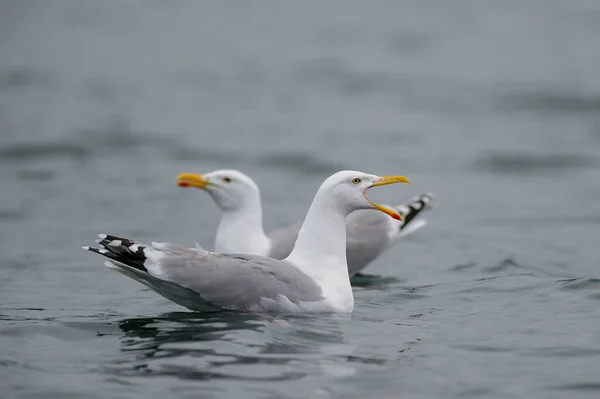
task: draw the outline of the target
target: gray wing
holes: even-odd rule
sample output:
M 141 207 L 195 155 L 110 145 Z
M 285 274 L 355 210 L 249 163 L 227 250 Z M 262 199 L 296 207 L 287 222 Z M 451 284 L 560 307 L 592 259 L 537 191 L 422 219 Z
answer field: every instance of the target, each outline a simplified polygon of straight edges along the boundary
M 302 226 L 302 222 L 300 222 L 295 224 L 272 231 L 268 236 L 271 240 L 271 245 L 269 257 L 276 259 L 285 259 L 291 252 L 295 245 L 299 231 Z
M 349 275 L 352 276 L 362 270 L 371 262 L 392 246 L 399 239 L 417 230 L 425 225 L 425 221 L 417 218 L 422 212 L 430 209 L 430 205 L 433 195 L 429 193 L 413 198 L 405 205 L 398 205 L 393 207 L 402 215 L 403 221 L 399 222 L 393 220 L 389 216 L 374 210 L 362 210 L 351 213 L 347 219 L 347 259 Z
M 364 268 L 372 261 L 390 247 L 391 243 L 390 230 L 390 222 L 394 220 L 387 215 L 375 210 L 360 210 L 350 214 L 347 219 L 347 259 L 349 276 L 353 276 Z
M 245 311 L 265 306 L 265 300 L 270 300 L 271 305 L 283 295 L 292 303 L 319 301 L 322 296 L 321 288 L 310 278 L 289 263 L 255 255 L 218 254 L 199 249 L 191 249 L 180 245 L 165 243 L 153 243 L 149 246 L 118 237 L 101 235 L 103 249 L 87 248 L 95 252 L 100 253 L 119 263 L 160 280 L 171 283 L 195 293 L 203 300 L 221 308 Z M 162 295 L 189 308 L 187 302 L 177 300 L 158 291 Z

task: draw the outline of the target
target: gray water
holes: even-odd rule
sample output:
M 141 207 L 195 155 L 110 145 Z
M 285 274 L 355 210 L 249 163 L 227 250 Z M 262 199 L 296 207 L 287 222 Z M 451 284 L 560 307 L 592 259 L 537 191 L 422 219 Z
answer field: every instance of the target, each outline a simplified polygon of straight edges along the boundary
M 0 392 L 1 398 L 364 398 L 551 398 L 600 397 L 600 212 L 600 6 L 596 0 L 446 1 L 183 1 L 4 0 L 0 2 Z M 426 214 L 428 225 L 381 257 L 365 271 L 370 275 L 355 283 L 355 309 L 351 317 L 317 316 L 289 317 L 194 313 L 167 301 L 141 285 L 104 267 L 102 259 L 79 249 L 104 231 L 143 241 L 166 241 L 211 247 L 219 213 L 206 193 L 176 188 L 174 179 L 181 172 L 205 172 L 219 168 L 239 168 L 261 184 L 268 229 L 301 220 L 318 186 L 330 174 L 345 167 L 380 174 L 405 174 L 413 186 L 391 186 L 372 193 L 379 202 L 403 202 L 422 192 L 434 192 L 437 207 Z

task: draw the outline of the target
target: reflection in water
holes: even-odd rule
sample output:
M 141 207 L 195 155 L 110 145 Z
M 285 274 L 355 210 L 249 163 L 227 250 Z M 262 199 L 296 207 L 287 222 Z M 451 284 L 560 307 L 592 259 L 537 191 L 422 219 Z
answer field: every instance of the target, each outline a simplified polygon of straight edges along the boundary
M 395 283 L 402 282 L 403 280 L 393 277 L 382 276 L 369 274 L 358 273 L 351 277 L 351 283 L 353 287 L 370 288 L 381 288 L 389 285 Z
M 120 329 L 125 333 L 125 337 L 132 338 L 131 340 L 125 340 L 124 345 L 129 346 L 137 344 L 139 339 L 150 338 L 157 346 L 163 343 L 191 341 L 208 337 L 213 340 L 216 335 L 223 336 L 227 330 L 246 329 L 258 329 L 261 325 L 249 323 L 260 318 L 249 315 L 242 315 L 225 312 L 207 315 L 202 313 L 184 312 L 172 312 L 164 315 L 151 318 L 131 318 L 122 320 L 119 324 Z
M 352 354 L 352 347 L 344 343 L 341 321 L 349 318 L 336 315 L 316 318 L 304 316 L 288 316 L 284 319 L 276 316 L 243 314 L 230 312 L 211 314 L 184 312 L 175 312 L 151 318 L 132 318 L 119 321 L 119 328 L 123 331 L 122 352 L 133 357 L 126 356 L 108 367 L 107 372 L 122 376 L 170 376 L 182 379 L 203 380 L 224 378 L 242 380 L 291 380 L 305 377 L 307 370 L 318 371 L 318 367 L 308 368 L 304 371 L 291 370 L 290 364 L 297 362 L 311 362 L 322 366 L 332 360 L 365 363 L 380 363 L 378 359 L 363 359 Z M 323 360 L 323 354 L 333 358 Z M 251 367 L 259 363 L 261 368 Z

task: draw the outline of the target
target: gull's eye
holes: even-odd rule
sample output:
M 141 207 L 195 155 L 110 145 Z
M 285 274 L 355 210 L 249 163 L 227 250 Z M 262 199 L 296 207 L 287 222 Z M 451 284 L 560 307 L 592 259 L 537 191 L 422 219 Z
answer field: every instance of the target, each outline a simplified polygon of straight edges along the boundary
M 359 178 L 354 178 L 352 181 L 353 184 L 359 184 L 361 181 L 361 179 Z
M 233 180 L 232 179 L 228 177 L 224 177 L 222 180 L 227 183 L 229 183 Z

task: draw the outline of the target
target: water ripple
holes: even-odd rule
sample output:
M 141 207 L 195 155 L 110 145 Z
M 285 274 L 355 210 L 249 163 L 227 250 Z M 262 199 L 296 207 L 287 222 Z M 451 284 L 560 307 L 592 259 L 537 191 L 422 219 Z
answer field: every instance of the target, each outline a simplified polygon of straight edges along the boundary
M 600 357 L 600 349 L 587 348 L 583 348 L 564 346 L 556 347 L 545 347 L 532 349 L 524 353 L 524 355 L 534 357 L 550 357 L 569 358 L 592 357 Z
M 92 150 L 85 145 L 74 143 L 70 141 L 60 142 L 34 142 L 10 145 L 0 148 L 0 159 L 4 158 L 13 160 L 26 161 L 33 159 L 46 158 L 65 158 L 82 159 L 92 155 Z
M 509 95 L 501 98 L 498 102 L 499 108 L 503 110 L 522 112 L 536 111 L 558 113 L 556 112 L 571 113 L 596 113 L 600 112 L 600 96 L 596 95 L 586 95 L 574 93 L 537 92 L 535 93 L 520 93 L 516 95 Z
M 49 71 L 38 69 L 33 69 L 21 67 L 15 68 L 7 68 L 0 70 L 0 90 L 9 90 L 14 91 L 32 87 L 48 86 L 54 83 L 56 79 L 55 75 Z
M 495 173 L 510 174 L 531 174 L 550 173 L 558 170 L 562 171 L 577 170 L 591 167 L 597 165 L 597 160 L 590 156 L 580 153 L 568 153 L 538 154 L 523 152 L 515 152 L 493 151 L 481 157 L 474 162 L 472 166 L 473 170 L 484 170 Z
M 600 291 L 600 279 L 592 278 L 586 279 L 570 279 L 565 281 L 559 289 L 566 290 L 583 290 Z
M 322 159 L 311 154 L 299 152 L 282 152 L 275 154 L 246 154 L 213 149 L 207 150 L 184 148 L 177 148 L 171 150 L 168 156 L 173 160 L 188 162 L 193 161 L 212 163 L 220 163 L 229 167 L 237 167 L 242 168 L 248 166 L 260 166 L 280 170 L 285 169 L 288 173 L 319 175 L 328 175 L 345 168 L 342 165 Z
M 510 352 L 514 351 L 514 348 L 496 346 L 480 345 L 466 344 L 458 344 L 454 345 L 449 345 L 452 347 L 461 349 L 465 349 L 470 351 L 481 352 Z
M 341 343 L 339 321 L 336 317 L 326 320 L 307 317 L 289 317 L 285 319 L 263 315 L 253 315 L 225 312 L 208 315 L 184 312 L 168 314 L 152 318 L 131 318 L 122 320 L 117 324 L 124 334 L 121 338 L 122 352 L 133 356 L 120 359 L 104 366 L 106 372 L 122 377 L 135 376 L 166 376 L 192 380 L 225 379 L 268 381 L 294 380 L 306 376 L 303 371 L 289 371 L 286 365 L 300 362 L 313 362 L 312 358 L 320 352 L 319 346 Z M 385 359 L 351 355 L 343 352 L 333 357 L 350 363 L 381 364 Z M 251 367 L 259 364 L 259 368 Z
M 558 390 L 591 391 L 596 392 L 600 392 L 600 383 L 593 381 L 595 382 L 584 382 L 569 384 L 560 385 L 551 387 L 548 387 L 548 389 Z
M 51 170 L 43 169 L 37 169 L 30 168 L 26 169 L 22 169 L 17 171 L 17 178 L 21 181 L 48 181 L 55 180 L 57 176 L 56 172 Z

